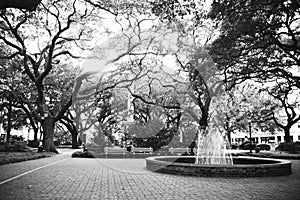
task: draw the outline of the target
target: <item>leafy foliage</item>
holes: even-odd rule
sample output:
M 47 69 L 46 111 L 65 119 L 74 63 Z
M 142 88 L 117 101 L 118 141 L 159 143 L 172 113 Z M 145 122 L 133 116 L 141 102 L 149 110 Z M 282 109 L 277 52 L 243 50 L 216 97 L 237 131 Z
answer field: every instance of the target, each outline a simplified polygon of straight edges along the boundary
M 267 98 L 267 94 L 260 93 L 260 88 L 252 86 L 248 84 L 241 84 L 231 89 L 231 91 L 227 91 L 224 95 L 219 97 L 218 100 L 213 101 L 212 104 L 213 109 L 218 120 L 214 122 L 219 124 L 225 132 L 228 138 L 228 141 L 231 142 L 231 134 L 237 131 L 248 131 L 249 122 L 251 122 L 252 128 L 259 129 L 273 133 L 278 129 L 271 117 L 273 110 L 278 106 L 272 102 Z
M 114 136 L 113 138 L 111 127 L 115 125 L 117 121 L 116 120 L 114 115 L 112 115 L 112 103 L 111 105 L 112 92 L 110 91 L 102 91 L 97 94 L 95 99 L 96 103 L 96 106 L 100 109 L 97 114 L 98 121 L 103 125 L 101 126 L 103 134 L 108 137 L 111 142 L 114 141 Z
M 294 153 L 298 152 L 300 150 L 300 146 L 299 142 L 295 142 L 293 143 L 281 143 L 276 147 L 276 151 L 285 151 L 289 152 Z
M 300 62 L 300 5 L 298 1 L 292 0 L 279 0 L 281 1 L 268 0 L 264 1 L 252 0 L 234 1 L 222 0 L 213 2 L 209 16 L 220 23 L 220 34 L 210 47 L 210 52 L 219 69 L 223 70 L 226 76 L 227 88 L 230 89 L 235 85 L 251 79 L 266 85 L 265 90 L 274 98 L 277 103 L 277 111 L 284 110 L 288 119 L 286 124 L 280 123 L 273 114 L 274 123 L 283 129 L 286 136 L 286 140 L 289 140 L 289 130 L 292 125 L 299 120 L 292 105 L 287 102 L 287 94 L 291 94 L 296 88 L 300 88 L 299 66 Z M 260 111 L 263 113 L 266 109 Z
M 135 116 L 142 116 L 141 118 L 136 117 L 136 121 L 135 124 L 130 126 L 128 132 L 132 137 L 133 144 L 139 147 L 152 147 L 155 151 L 168 144 L 173 140 L 174 136 L 178 135 L 178 130 L 179 124 L 181 117 L 181 113 L 179 109 L 180 106 L 176 96 L 172 96 L 172 93 L 167 94 L 165 93 L 162 94 L 156 93 L 154 98 L 153 96 L 150 98 L 158 104 L 156 105 L 144 103 L 144 98 L 135 94 L 135 111 L 134 109 Z
M 202 9 L 201 8 L 203 5 L 204 1 L 202 0 L 198 1 L 192 0 L 155 0 L 150 3 L 152 12 L 162 20 L 168 23 L 173 23 L 186 18 L 194 22 L 194 25 L 199 26 L 197 25 L 202 24 L 202 21 L 204 17 L 204 13 Z
M 248 79 L 255 79 L 258 81 L 270 81 L 282 78 L 291 84 L 300 87 L 300 77 L 292 71 L 299 69 L 300 47 L 299 43 L 300 33 L 299 19 L 300 11 L 300 5 L 298 1 L 294 0 L 282 0 L 278 1 L 270 0 L 265 1 L 253 0 L 233 1 L 223 0 L 221 1 L 215 1 L 212 5 L 212 9 L 209 16 L 214 19 L 219 21 L 221 24 L 219 37 L 214 41 L 210 49 L 210 53 L 218 64 L 219 68 L 224 70 L 227 75 L 227 81 L 231 83 L 238 83 Z

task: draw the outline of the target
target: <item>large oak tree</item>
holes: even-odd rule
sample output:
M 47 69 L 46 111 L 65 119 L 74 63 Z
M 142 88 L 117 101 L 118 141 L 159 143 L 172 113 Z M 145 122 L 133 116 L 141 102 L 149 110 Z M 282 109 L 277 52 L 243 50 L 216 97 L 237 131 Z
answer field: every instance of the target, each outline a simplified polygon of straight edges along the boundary
M 32 88 L 29 95 L 23 97 L 23 102 L 30 111 L 30 115 L 41 124 L 43 132 L 43 142 L 45 150 L 50 151 L 56 151 L 53 142 L 53 136 L 55 123 L 62 118 L 64 114 L 72 104 L 72 87 L 67 87 L 58 94 L 53 94 L 57 91 L 53 90 L 54 84 L 64 85 L 69 84 L 73 86 L 75 82 L 74 78 L 70 83 L 64 83 L 66 81 L 63 70 L 58 76 L 56 72 L 60 69 L 72 64 L 69 60 L 76 57 L 71 50 L 78 46 L 82 47 L 81 40 L 88 41 L 88 34 L 90 30 L 87 25 L 91 18 L 95 19 L 94 9 L 90 7 L 85 2 L 75 1 L 54 1 L 56 2 L 49 1 L 40 4 L 38 10 L 34 13 L 27 11 L 16 9 L 10 9 L 2 10 L 0 15 L 1 19 L 1 26 L 0 41 L 10 49 L 0 59 L 18 59 L 21 67 L 17 68 L 21 70 L 15 73 L 22 73 Z M 56 83 L 50 81 L 55 77 Z M 77 83 L 80 83 L 80 79 L 77 79 Z M 79 90 L 77 86 L 74 90 Z

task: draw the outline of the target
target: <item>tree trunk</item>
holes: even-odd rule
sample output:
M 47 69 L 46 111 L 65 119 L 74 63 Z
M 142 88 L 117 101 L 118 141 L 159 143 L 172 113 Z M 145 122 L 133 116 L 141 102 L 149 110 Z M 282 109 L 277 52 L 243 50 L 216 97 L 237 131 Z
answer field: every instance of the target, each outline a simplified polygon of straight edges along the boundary
M 36 126 L 33 120 L 30 120 L 30 124 L 34 132 L 34 141 L 38 141 L 38 134 L 39 128 L 38 130 L 38 125 Z
M 290 135 L 290 128 L 285 128 L 284 131 L 285 136 L 284 137 L 285 142 L 290 143 L 292 142 Z
M 72 135 L 72 148 L 78 148 L 78 135 L 77 131 L 73 131 L 75 132 L 71 133 Z
M 201 117 L 199 121 L 199 125 L 201 130 L 205 130 L 208 126 L 209 112 L 209 104 L 208 104 L 204 107 L 200 107 L 201 109 Z
M 33 147 L 38 147 L 39 146 L 38 141 L 38 132 L 39 130 L 37 126 L 36 127 L 33 121 L 30 122 L 32 128 L 34 132 L 34 141 L 33 139 L 34 143 L 33 141 Z
M 229 122 L 227 120 L 226 123 L 226 129 L 228 142 L 231 147 L 231 131 L 229 126 Z
M 72 148 L 78 148 L 78 133 L 79 135 L 77 128 L 72 121 L 65 120 L 67 121 L 61 120 L 61 123 L 64 124 L 64 125 L 68 130 L 71 134 L 72 138 Z
M 72 148 L 78 148 L 78 131 L 75 125 L 73 123 L 69 126 L 71 127 L 69 130 L 72 136 Z
M 34 134 L 34 139 L 32 144 L 32 148 L 33 147 L 37 148 L 39 145 L 38 137 L 38 133 L 39 129 L 36 127 L 33 128 Z
M 54 136 L 55 120 L 49 117 L 48 117 L 42 122 L 43 132 L 43 142 L 44 150 L 50 152 L 57 152 L 56 148 L 55 147 L 53 142 Z
M 12 127 L 11 119 L 12 115 L 11 117 L 12 111 L 12 104 L 10 100 L 9 103 L 8 110 L 8 114 L 7 118 L 8 116 L 7 120 L 8 118 L 7 125 L 7 135 L 6 139 L 7 143 L 9 142 L 11 133 L 11 125 Z
M 227 133 L 227 137 L 229 145 L 231 146 L 231 131 L 228 131 Z
M 36 128 L 32 129 L 34 130 L 34 141 L 38 141 L 38 129 Z

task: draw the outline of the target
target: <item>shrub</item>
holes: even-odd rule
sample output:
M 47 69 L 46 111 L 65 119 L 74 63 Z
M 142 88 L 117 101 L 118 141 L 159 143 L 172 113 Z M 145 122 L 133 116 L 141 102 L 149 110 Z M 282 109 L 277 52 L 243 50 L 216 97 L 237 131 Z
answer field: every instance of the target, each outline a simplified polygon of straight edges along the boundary
M 25 142 L 19 141 L 15 141 L 11 143 L 4 143 L 2 146 L 1 144 L 0 151 L 19 152 L 28 152 L 32 150 L 28 148 Z
M 293 153 L 297 152 L 297 149 L 298 151 L 300 147 L 300 143 L 299 142 L 289 143 L 283 142 L 285 143 L 280 143 L 276 149 L 274 150 L 279 151 L 285 151 Z
M 260 152 L 260 148 L 259 147 L 255 147 L 255 149 L 254 149 L 256 153 L 259 153 Z
M 250 143 L 251 142 L 248 141 L 244 142 L 240 145 L 240 149 L 246 150 L 250 150 Z M 256 144 L 252 143 L 251 144 L 251 149 L 254 149 L 256 146 Z
M 29 140 L 28 142 L 28 146 L 33 148 L 37 148 L 39 145 L 39 141 Z
M 23 161 L 36 159 L 48 157 L 55 155 L 52 153 L 47 152 L 45 153 L 40 154 L 33 152 L 8 152 L 4 153 L 0 153 L 0 165 L 5 164 L 18 162 L 22 162 Z
M 261 150 L 264 150 L 269 151 L 271 148 L 272 147 L 268 144 L 259 144 L 255 147 L 257 147 Z
M 299 152 L 300 150 L 300 141 L 297 141 L 293 143 L 293 144 L 295 148 L 295 150 Z
M 238 149 L 239 145 L 235 144 L 231 144 L 231 149 Z
M 95 158 L 95 156 L 93 152 L 89 151 L 83 151 L 85 152 L 79 151 L 77 151 L 73 153 L 72 156 L 73 157 L 88 158 Z
M 60 145 L 60 141 L 57 140 L 53 141 L 53 142 L 55 146 L 59 146 Z

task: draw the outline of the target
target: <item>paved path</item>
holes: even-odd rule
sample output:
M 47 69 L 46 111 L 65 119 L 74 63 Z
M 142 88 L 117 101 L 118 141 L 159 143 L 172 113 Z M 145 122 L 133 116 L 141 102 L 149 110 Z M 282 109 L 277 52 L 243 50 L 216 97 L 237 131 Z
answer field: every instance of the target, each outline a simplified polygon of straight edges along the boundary
M 39 200 L 44 199 L 78 199 L 82 200 L 87 199 L 95 199 L 99 200 L 106 199 L 159 199 L 163 200 L 168 199 L 228 199 L 232 200 L 237 199 L 278 199 L 282 200 L 287 199 L 300 199 L 300 160 L 292 161 L 293 169 L 293 174 L 288 176 L 279 177 L 257 178 L 208 178 L 179 176 L 155 173 L 145 170 L 145 159 L 98 159 L 70 158 L 69 153 L 65 153 L 54 157 L 0 166 L 0 199 L 35 199 Z M 6 182 L 4 181 L 21 174 L 21 176 Z

